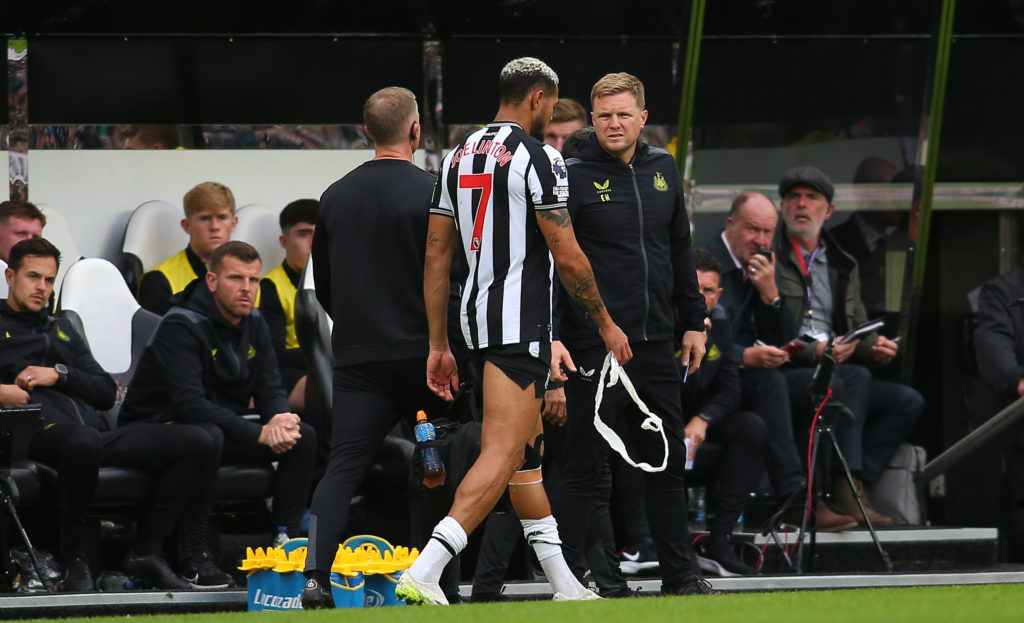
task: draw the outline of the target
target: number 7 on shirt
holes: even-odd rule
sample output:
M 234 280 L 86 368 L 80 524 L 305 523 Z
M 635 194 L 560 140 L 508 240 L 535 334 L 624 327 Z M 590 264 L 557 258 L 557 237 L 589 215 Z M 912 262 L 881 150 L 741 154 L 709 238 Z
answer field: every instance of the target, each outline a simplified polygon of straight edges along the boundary
M 470 248 L 470 251 L 480 251 L 483 226 L 486 212 L 492 187 L 492 174 L 487 173 L 485 174 L 469 174 L 459 176 L 459 188 L 466 189 L 481 189 L 480 197 L 476 212 Z

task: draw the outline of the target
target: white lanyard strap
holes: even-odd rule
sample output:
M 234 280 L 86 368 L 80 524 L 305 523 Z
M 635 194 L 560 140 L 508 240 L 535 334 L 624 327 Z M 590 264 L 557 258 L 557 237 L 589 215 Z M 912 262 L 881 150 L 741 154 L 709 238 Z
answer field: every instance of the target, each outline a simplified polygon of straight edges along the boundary
M 661 418 L 652 413 L 638 395 L 628 376 L 617 361 L 613 353 L 609 352 L 604 361 L 601 372 L 595 400 L 594 417 L 594 425 L 596 429 L 612 448 L 631 466 L 649 472 L 660 472 L 666 469 L 668 458 L 668 444 Z M 629 456 L 622 439 L 609 427 L 600 418 L 599 412 L 605 386 L 605 376 L 609 377 L 607 386 L 611 387 L 620 381 L 630 397 L 640 410 L 646 417 L 641 424 L 641 429 L 660 433 L 663 439 L 664 453 L 663 461 L 659 467 L 654 467 L 645 462 L 634 462 Z

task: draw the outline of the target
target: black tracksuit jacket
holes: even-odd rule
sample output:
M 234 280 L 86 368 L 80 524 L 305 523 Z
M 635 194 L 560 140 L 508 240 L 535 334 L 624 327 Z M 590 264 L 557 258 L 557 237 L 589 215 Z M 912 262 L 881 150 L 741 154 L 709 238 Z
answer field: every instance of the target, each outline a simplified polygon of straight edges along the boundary
M 220 313 L 204 280 L 196 279 L 183 291 L 172 298 L 172 307 L 163 318 L 152 341 L 145 349 L 120 413 L 120 421 L 143 421 L 196 423 L 209 422 L 218 425 L 227 436 L 241 442 L 257 443 L 262 424 L 239 417 L 255 411 L 264 423 L 276 414 L 291 411 L 283 388 L 269 331 L 257 308 L 237 325 L 230 324 Z M 250 397 L 255 400 L 255 410 L 249 408 Z
M 6 300 L 0 300 L 0 384 L 13 384 L 16 376 L 28 366 L 52 367 L 59 363 L 66 365 L 69 371 L 66 382 L 52 387 L 38 387 L 30 393 L 30 401 L 43 405 L 44 422 L 64 421 L 91 426 L 101 431 L 109 430 L 106 420 L 97 412 L 111 408 L 116 400 L 117 386 L 114 380 L 94 359 L 85 341 L 73 328 L 67 319 L 51 316 L 46 308 L 39 312 L 17 312 L 10 308 Z
M 671 340 L 677 323 L 685 330 L 703 331 L 707 307 L 699 289 L 692 255 L 689 223 L 682 188 L 675 161 L 667 151 L 638 142 L 632 161 L 626 163 L 607 154 L 593 135 L 567 164 L 569 173 L 569 209 L 576 237 L 592 266 L 599 292 L 612 318 L 632 342 Z M 558 293 L 560 337 L 570 348 L 586 348 L 602 345 L 596 325 L 563 289 Z

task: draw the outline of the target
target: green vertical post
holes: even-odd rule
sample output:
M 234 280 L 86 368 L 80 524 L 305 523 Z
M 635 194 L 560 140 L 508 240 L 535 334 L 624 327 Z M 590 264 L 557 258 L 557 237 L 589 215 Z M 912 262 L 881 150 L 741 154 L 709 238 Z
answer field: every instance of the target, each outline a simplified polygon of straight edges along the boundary
M 923 287 L 926 267 L 935 180 L 938 161 L 939 148 L 952 38 L 955 4 L 955 0 L 943 0 L 938 37 L 935 70 L 933 81 L 926 140 L 924 147 L 924 170 L 920 195 L 920 210 L 917 242 L 914 257 L 912 280 L 912 300 L 917 300 Z
M 680 173 L 681 178 L 685 179 L 685 165 L 692 123 L 695 94 L 697 82 L 697 74 L 706 2 L 705 0 L 693 0 L 691 11 L 683 76 L 676 144 L 677 144 L 676 160 Z
M 935 50 L 935 62 L 931 85 L 930 99 L 927 105 L 927 117 L 925 129 L 919 137 L 917 164 L 923 165 L 923 173 L 920 180 L 915 180 L 915 195 L 920 198 L 917 237 L 915 246 L 907 307 L 901 314 L 899 334 L 905 336 L 904 344 L 905 352 L 901 368 L 903 382 L 913 382 L 916 346 L 916 327 L 921 311 L 921 301 L 927 262 L 934 191 L 942 126 L 944 102 L 947 84 L 955 8 L 955 0 L 943 0 Z

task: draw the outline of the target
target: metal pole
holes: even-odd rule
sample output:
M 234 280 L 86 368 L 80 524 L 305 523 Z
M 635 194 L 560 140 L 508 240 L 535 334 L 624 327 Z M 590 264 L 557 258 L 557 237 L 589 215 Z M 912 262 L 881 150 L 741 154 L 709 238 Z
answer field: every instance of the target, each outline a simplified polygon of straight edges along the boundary
M 924 466 L 922 478 L 927 483 L 948 470 L 979 447 L 1016 422 L 1024 415 L 1024 397 L 1021 397 L 953 445 Z
M 917 248 L 914 259 L 912 286 L 915 293 L 919 293 L 924 281 L 932 208 L 933 192 L 936 174 L 950 55 L 955 7 L 955 0 L 943 0 L 934 79 L 931 98 L 931 111 L 929 116 L 927 137 L 924 145 L 919 145 L 919 165 L 924 164 L 924 173 L 921 185 Z M 924 156 L 924 162 L 920 162 L 922 151 Z
M 919 138 L 916 160 L 918 165 L 923 165 L 924 171 L 920 179 L 915 179 L 915 196 L 919 197 L 919 213 L 912 272 L 908 312 L 901 317 L 900 334 L 906 336 L 906 348 L 913 349 L 916 343 L 914 328 L 919 318 L 929 243 L 934 186 L 937 168 L 952 37 L 955 8 L 955 0 L 943 0 L 936 44 L 935 64 L 930 98 Z M 904 356 L 902 374 L 904 379 L 911 379 L 913 372 L 913 357 Z
M 686 179 L 686 163 L 692 123 L 698 66 L 706 0 L 693 0 L 687 42 L 687 50 L 683 75 L 679 117 L 676 141 L 676 162 L 682 179 Z

